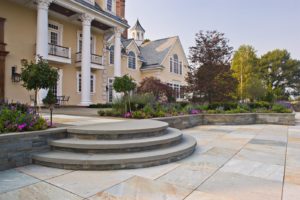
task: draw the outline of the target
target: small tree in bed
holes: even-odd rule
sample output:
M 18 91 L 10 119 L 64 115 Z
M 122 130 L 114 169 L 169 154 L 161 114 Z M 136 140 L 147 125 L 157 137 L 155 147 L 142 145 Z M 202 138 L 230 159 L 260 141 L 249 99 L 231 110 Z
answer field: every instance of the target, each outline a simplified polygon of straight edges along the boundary
M 58 71 L 50 66 L 46 60 L 44 60 L 40 55 L 37 62 L 35 63 L 32 61 L 29 62 L 28 60 L 24 59 L 21 62 L 23 67 L 22 70 L 21 75 L 21 79 L 23 82 L 23 86 L 28 90 L 34 90 L 34 105 L 36 111 L 37 105 L 37 95 L 39 90 L 42 89 L 48 89 L 52 87 L 57 83 L 58 77 Z

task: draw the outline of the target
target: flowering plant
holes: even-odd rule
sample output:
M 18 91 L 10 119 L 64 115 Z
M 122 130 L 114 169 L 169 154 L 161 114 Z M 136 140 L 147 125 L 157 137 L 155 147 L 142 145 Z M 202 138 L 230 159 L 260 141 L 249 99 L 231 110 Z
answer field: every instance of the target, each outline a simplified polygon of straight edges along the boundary
M 200 114 L 201 112 L 201 110 L 193 109 L 190 111 L 190 114 Z
M 35 113 L 33 109 L 26 105 L 17 103 L 10 103 L 2 102 L 4 103 L 0 103 L 0 133 L 29 131 L 42 130 L 48 128 L 47 124 L 45 119 L 44 119 L 36 113 Z
M 124 117 L 127 118 L 132 118 L 132 113 L 130 112 L 128 112 L 124 114 Z

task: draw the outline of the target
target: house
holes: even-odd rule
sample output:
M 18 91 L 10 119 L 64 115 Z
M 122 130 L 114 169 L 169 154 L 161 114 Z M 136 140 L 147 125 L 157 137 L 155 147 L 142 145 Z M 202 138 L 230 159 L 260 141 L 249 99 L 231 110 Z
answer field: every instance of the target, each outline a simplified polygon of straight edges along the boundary
M 125 0 L 66 0 L 62 1 L 44 0 L 1 0 L 0 5 L 0 99 L 29 103 L 31 94 L 22 86 L 19 75 L 21 71 L 20 59 L 36 60 L 37 54 L 48 60 L 50 65 L 58 69 L 59 78 L 57 85 L 53 90 L 57 96 L 70 96 L 69 105 L 78 105 L 85 106 L 96 103 L 112 102 L 114 96 L 112 86 L 114 78 L 128 73 L 138 83 L 146 77 L 154 76 L 173 87 L 179 100 L 181 98 L 180 87 L 186 84 L 185 79 L 188 63 L 178 36 L 148 42 L 144 42 L 145 30 L 139 21 L 130 29 L 125 17 Z M 38 99 L 42 99 L 47 95 L 47 90 L 40 90 Z M 131 38 L 126 37 L 128 32 Z

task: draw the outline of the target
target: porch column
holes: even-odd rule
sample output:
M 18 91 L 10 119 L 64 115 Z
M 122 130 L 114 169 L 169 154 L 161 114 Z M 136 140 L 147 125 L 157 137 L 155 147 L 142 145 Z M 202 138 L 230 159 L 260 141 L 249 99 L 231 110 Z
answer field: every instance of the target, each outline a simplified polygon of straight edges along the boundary
M 115 34 L 115 38 L 114 51 L 114 76 L 117 77 L 121 77 L 122 73 L 121 75 L 121 34 L 123 33 L 124 29 L 117 27 L 114 30 Z
M 93 17 L 87 14 L 83 14 L 81 15 L 82 25 L 82 47 L 81 54 L 82 52 L 81 69 L 81 101 L 80 105 L 85 106 L 87 106 L 91 104 L 90 88 L 91 64 L 91 23 L 93 19 Z
M 45 59 L 49 58 L 48 57 L 48 9 L 53 0 L 37 0 L 37 26 L 36 45 L 36 54 L 43 57 Z
M 41 56 L 42 58 L 47 60 L 48 58 L 48 9 L 53 0 L 37 0 L 37 24 L 36 43 L 36 61 L 38 58 L 37 56 Z M 42 104 L 42 100 L 47 96 L 48 90 L 44 89 L 41 89 L 38 94 L 38 105 Z

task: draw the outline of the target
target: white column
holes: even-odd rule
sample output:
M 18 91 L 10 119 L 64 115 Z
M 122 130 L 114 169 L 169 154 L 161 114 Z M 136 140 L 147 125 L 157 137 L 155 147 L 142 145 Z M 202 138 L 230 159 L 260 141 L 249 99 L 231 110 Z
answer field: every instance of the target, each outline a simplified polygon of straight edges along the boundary
M 114 76 L 116 77 L 120 77 L 122 76 L 121 71 L 121 34 L 123 33 L 124 29 L 117 27 L 114 30 L 115 34 L 115 38 L 114 51 Z
M 81 101 L 80 105 L 85 106 L 87 106 L 91 104 L 90 86 L 91 66 L 91 23 L 93 19 L 93 17 L 87 14 L 83 14 L 81 15 L 82 25 L 82 47 L 81 54 L 82 52 L 81 69 Z
M 36 55 L 38 56 L 42 56 L 43 59 L 48 59 L 48 9 L 53 0 L 37 0 L 37 24 L 36 43 Z M 43 100 L 46 96 L 49 90 L 41 89 L 38 94 L 38 104 L 41 105 Z M 36 57 L 37 61 L 38 57 Z
M 36 45 L 36 54 L 43 57 L 45 59 L 49 58 L 48 57 L 48 9 L 50 5 L 53 0 L 37 0 L 37 26 Z

